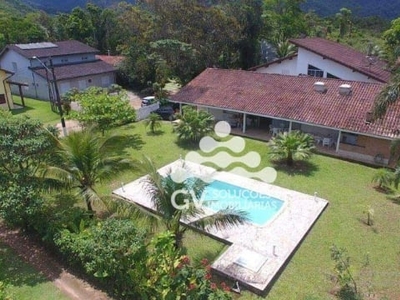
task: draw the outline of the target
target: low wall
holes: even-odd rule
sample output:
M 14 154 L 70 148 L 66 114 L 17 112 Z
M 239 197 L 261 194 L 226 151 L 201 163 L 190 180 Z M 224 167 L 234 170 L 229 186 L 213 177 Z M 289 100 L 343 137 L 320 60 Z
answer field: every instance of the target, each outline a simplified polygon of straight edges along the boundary
M 136 121 L 144 120 L 145 119 L 153 112 L 159 108 L 159 103 L 155 103 L 147 106 L 141 107 L 140 108 L 136 110 Z

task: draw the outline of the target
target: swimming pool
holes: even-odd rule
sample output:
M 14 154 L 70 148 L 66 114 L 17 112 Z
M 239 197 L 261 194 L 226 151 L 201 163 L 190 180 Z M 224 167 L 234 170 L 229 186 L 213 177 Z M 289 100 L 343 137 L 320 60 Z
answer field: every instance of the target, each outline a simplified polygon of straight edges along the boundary
M 258 225 L 263 225 L 273 218 L 282 207 L 284 203 L 282 200 L 272 197 L 225 182 L 217 180 L 213 180 L 205 189 L 202 195 L 201 199 L 204 205 L 214 211 L 217 211 L 221 209 L 230 208 L 246 211 L 251 222 Z

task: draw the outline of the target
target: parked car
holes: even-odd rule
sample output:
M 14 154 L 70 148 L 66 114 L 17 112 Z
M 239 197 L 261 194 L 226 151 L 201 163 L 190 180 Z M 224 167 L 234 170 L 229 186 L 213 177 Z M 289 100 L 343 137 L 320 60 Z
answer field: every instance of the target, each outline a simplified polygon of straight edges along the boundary
M 163 106 L 158 109 L 154 111 L 156 113 L 161 116 L 162 119 L 165 120 L 170 120 L 170 121 L 174 120 L 174 116 L 175 112 L 172 106 Z
M 148 97 L 144 97 L 142 100 L 141 105 L 142 107 L 150 105 L 154 103 L 155 101 L 155 96 L 146 96 Z

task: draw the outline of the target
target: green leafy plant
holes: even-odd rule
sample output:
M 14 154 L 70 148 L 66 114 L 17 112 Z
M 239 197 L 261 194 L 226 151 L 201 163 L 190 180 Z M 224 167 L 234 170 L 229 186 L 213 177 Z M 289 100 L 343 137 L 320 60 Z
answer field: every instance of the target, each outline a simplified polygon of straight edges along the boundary
M 195 143 L 199 141 L 203 137 L 212 132 L 214 121 L 214 117 L 209 113 L 203 110 L 198 110 L 190 106 L 183 107 L 183 111 L 182 115 L 177 114 L 176 118 L 180 121 L 175 123 L 175 128 L 174 128 L 178 135 L 178 139 L 182 141 Z
M 162 120 L 161 116 L 155 113 L 150 113 L 150 115 L 146 118 L 144 122 L 145 126 L 150 128 L 151 133 L 155 134 L 160 128 L 161 130 L 161 120 Z
M 340 287 L 340 290 L 338 296 L 342 299 L 361 299 L 355 279 L 351 268 L 350 259 L 345 248 L 340 248 L 333 244 L 330 249 L 331 253 L 331 259 L 336 263 L 334 268 L 336 276 L 336 280 Z
M 372 178 L 372 182 L 378 185 L 376 186 L 381 189 L 386 189 L 390 187 L 390 185 L 394 183 L 395 177 L 393 171 L 387 168 L 381 168 L 377 170 L 376 171 Z
M 310 158 L 312 151 L 315 147 L 313 138 L 311 135 L 297 131 L 292 131 L 290 132 L 284 132 L 279 134 L 271 139 L 268 144 L 269 148 L 269 155 L 271 159 L 285 159 L 288 166 L 292 166 L 295 160 L 304 160 Z
M 210 271 L 208 260 L 202 259 L 200 267 L 196 267 L 191 264 L 189 257 L 180 253 L 174 246 L 174 238 L 173 234 L 167 231 L 157 236 L 152 240 L 150 248 L 154 249 L 149 256 L 146 264 L 147 274 L 141 285 L 142 289 L 142 299 L 182 299 L 205 300 L 215 299 L 222 300 L 232 299 L 231 295 L 226 292 L 230 289 L 223 283 L 219 286 L 211 281 L 212 277 Z
M 105 131 L 113 127 L 129 123 L 135 121 L 135 111 L 131 106 L 128 100 L 126 93 L 121 92 L 117 94 L 111 94 L 105 89 L 95 87 L 91 87 L 86 90 L 74 96 L 74 100 L 80 105 L 81 109 L 78 111 L 71 111 L 69 118 L 77 120 L 86 127 L 92 127 L 94 126 L 99 129 L 104 136 Z
M 364 214 L 368 215 L 367 216 L 367 224 L 368 226 L 372 226 L 374 223 L 374 213 L 375 213 L 373 208 L 370 206 L 369 206 L 364 210 Z

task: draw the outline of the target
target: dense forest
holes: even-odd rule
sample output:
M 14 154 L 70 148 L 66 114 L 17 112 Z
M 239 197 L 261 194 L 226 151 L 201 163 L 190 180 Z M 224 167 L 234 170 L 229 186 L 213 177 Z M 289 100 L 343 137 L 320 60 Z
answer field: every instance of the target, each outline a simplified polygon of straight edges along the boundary
M 92 1 L 84 0 L 65 0 L 61 1 L 47 0 L 21 0 L 24 2 L 35 8 L 43 10 L 48 13 L 67 12 L 71 11 L 74 7 L 85 7 L 87 3 L 91 3 L 97 5 L 101 7 L 108 7 L 116 4 L 123 1 L 113 0 L 90 0 Z M 126 2 L 131 4 L 135 4 L 137 2 L 134 0 L 123 0 Z
M 300 6 L 304 12 L 313 11 L 320 16 L 324 17 L 334 15 L 340 8 L 345 7 L 351 10 L 355 16 L 361 17 L 376 16 L 389 20 L 396 18 L 400 15 L 400 1 L 386 0 L 337 0 L 333 1 L 319 0 L 308 0 Z M 45 10 L 47 13 L 68 12 L 77 7 L 85 7 L 87 3 L 92 3 L 101 7 L 107 7 L 123 1 L 111 0 L 66 0 L 62 1 L 46 0 L 4 0 L 7 2 L 22 2 L 37 9 Z M 131 0 L 125 0 L 126 3 L 134 4 L 141 1 Z M 219 1 L 208 1 L 206 2 L 214 3 Z
M 333 1 L 319 0 L 308 0 L 302 5 L 302 9 L 305 11 L 313 10 L 317 14 L 322 17 L 334 15 L 340 8 L 345 7 L 351 10 L 355 16 L 362 17 L 366 17 L 377 16 L 389 20 L 394 19 L 400 16 L 400 1 L 386 0 L 337 0 Z
M 332 16 L 320 17 L 314 12 L 304 12 L 300 6 L 306 4 L 305 0 L 191 0 L 137 1 L 137 5 L 123 2 L 110 6 L 101 6 L 112 1 L 100 1 L 102 5 L 90 3 L 83 7 L 76 7 L 67 12 L 50 14 L 42 10 L 32 10 L 20 0 L 7 0 L 3 5 L 0 15 L 0 49 L 7 44 L 65 40 L 72 39 L 88 44 L 105 54 L 122 55 L 126 58 L 120 68 L 122 83 L 142 88 L 153 88 L 154 82 L 162 87 L 168 80 L 173 79 L 183 84 L 189 81 L 207 67 L 246 69 L 273 59 L 293 54 L 297 50 L 287 41 L 291 38 L 314 36 L 330 39 L 347 44 L 369 55 L 376 55 L 393 62 L 398 55 L 400 35 L 399 18 L 392 22 L 376 17 L 358 18 L 351 9 L 341 7 Z

